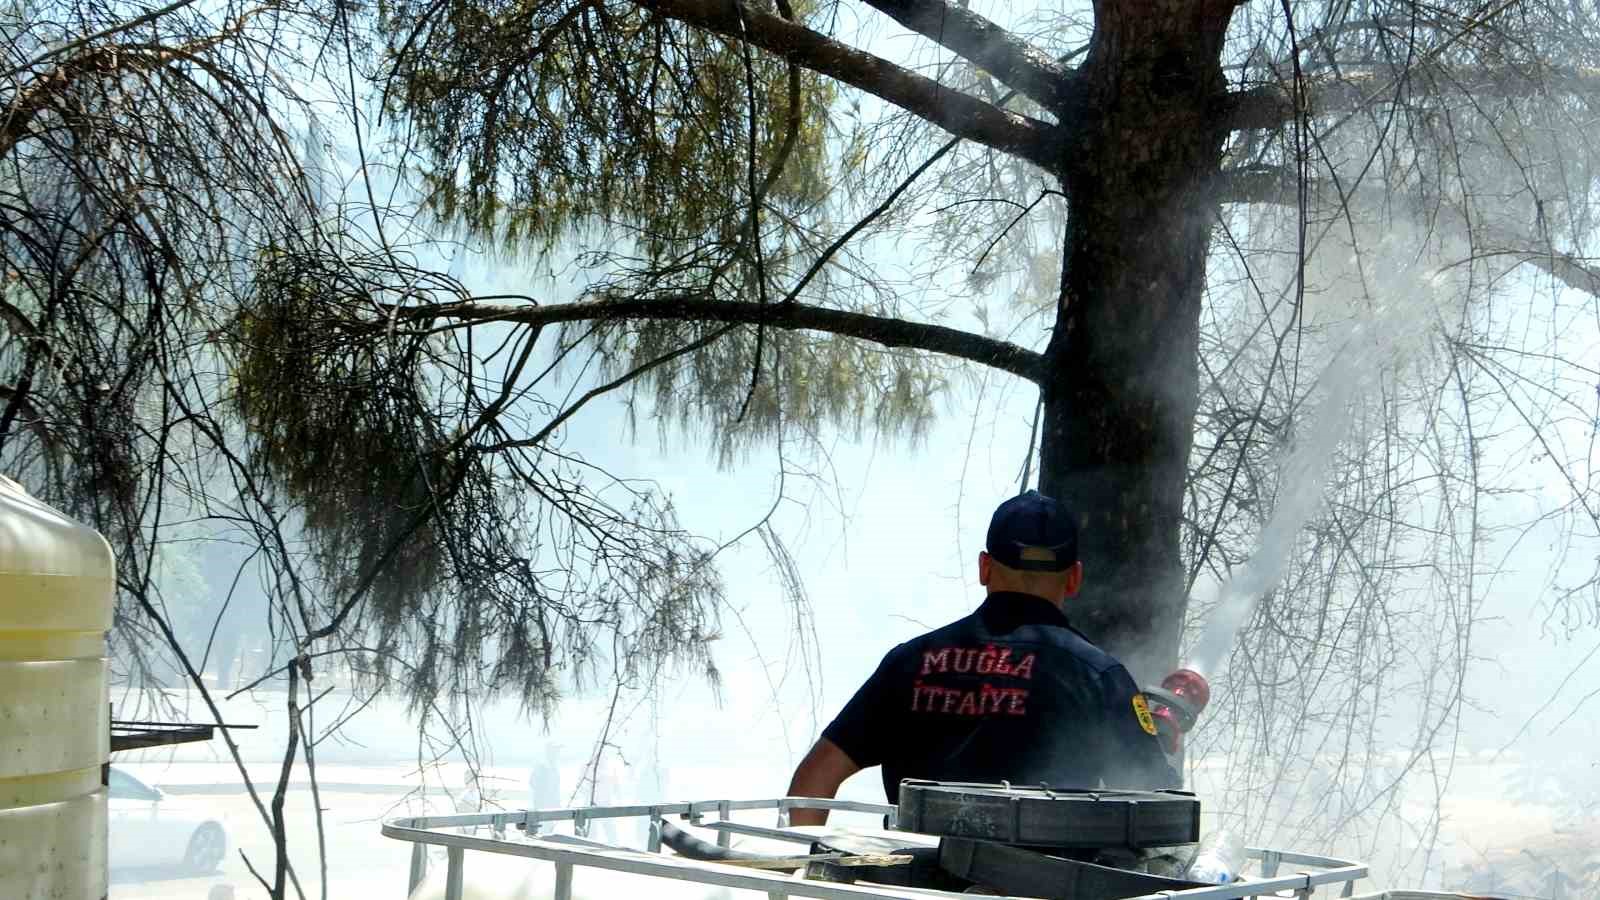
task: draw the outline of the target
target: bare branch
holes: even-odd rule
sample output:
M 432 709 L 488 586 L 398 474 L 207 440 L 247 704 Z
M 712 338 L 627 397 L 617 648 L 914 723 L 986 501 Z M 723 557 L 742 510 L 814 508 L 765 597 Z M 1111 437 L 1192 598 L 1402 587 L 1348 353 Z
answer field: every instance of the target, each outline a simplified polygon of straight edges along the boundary
M 1453 205 L 1436 201 L 1429 209 L 1430 216 L 1440 223 L 1466 231 L 1470 227 L 1478 236 L 1475 255 L 1481 257 L 1498 255 L 1511 257 L 1539 268 L 1568 287 L 1600 297 L 1600 261 L 1555 250 L 1536 236 L 1516 235 L 1507 229 L 1480 222 L 1469 223 L 1467 216 Z M 1293 172 L 1272 167 L 1253 167 L 1248 170 L 1223 173 L 1215 196 L 1220 203 L 1270 204 L 1292 206 L 1299 202 L 1300 188 Z M 1306 184 L 1306 200 L 1310 203 L 1346 203 L 1375 209 L 1405 201 L 1376 186 L 1359 188 L 1342 198 L 1334 185 L 1322 178 Z
M 1036 382 L 1043 376 L 1043 359 L 1040 354 L 1008 342 L 945 326 L 797 303 L 766 304 L 712 300 L 700 295 L 682 295 L 652 299 L 621 298 L 541 306 L 492 304 L 474 301 L 428 306 L 391 307 L 387 310 L 399 319 L 412 321 L 449 320 L 461 322 L 498 321 L 536 325 L 593 320 L 657 320 L 757 324 L 788 330 L 816 330 L 862 339 L 888 347 L 904 347 L 944 354 L 997 368 Z
M 1413 66 L 1403 72 L 1383 68 L 1349 71 L 1309 78 L 1304 86 L 1306 102 L 1313 115 L 1348 112 L 1367 107 L 1392 92 L 1401 80 L 1426 83 L 1430 92 L 1459 93 L 1480 99 L 1499 98 L 1511 99 L 1558 93 L 1579 95 L 1600 93 L 1600 69 L 1589 67 L 1478 67 L 1465 69 L 1435 64 Z M 1276 129 L 1294 120 L 1295 112 L 1293 83 L 1281 82 L 1230 93 L 1223 112 L 1232 130 Z
M 261 10 L 246 11 L 223 31 L 179 46 L 169 47 L 157 44 L 135 43 L 108 44 L 87 49 L 29 85 L 11 100 L 0 125 L 0 157 L 9 156 L 17 143 L 27 135 L 35 118 L 59 99 L 79 89 L 85 79 L 122 77 L 155 70 L 223 44 L 238 37 L 248 20 Z
M 1057 112 L 1071 105 L 1074 85 L 1073 72 L 1021 38 L 964 6 L 958 6 L 942 0 L 867 0 L 868 4 L 907 28 L 932 40 L 992 74 L 1002 82 L 1045 107 Z
M 743 2 L 725 4 L 704 0 L 636 0 L 642 8 L 734 39 L 747 38 L 750 43 L 782 58 L 882 98 L 956 135 L 1024 158 L 1042 166 L 1050 165 L 1046 148 L 1054 125 L 1004 110 L 869 53 L 856 49 L 815 31 Z

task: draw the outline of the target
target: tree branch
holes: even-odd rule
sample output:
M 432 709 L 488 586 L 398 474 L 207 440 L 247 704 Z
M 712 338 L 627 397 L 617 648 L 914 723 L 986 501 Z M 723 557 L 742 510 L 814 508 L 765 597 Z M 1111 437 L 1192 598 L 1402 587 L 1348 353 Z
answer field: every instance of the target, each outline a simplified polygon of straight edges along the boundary
M 26 137 L 35 119 L 60 99 L 82 89 L 84 82 L 102 78 L 109 79 L 162 68 L 178 60 L 208 50 L 238 36 L 247 22 L 260 12 L 260 7 L 244 12 L 215 34 L 175 46 L 149 43 L 110 43 L 88 49 L 63 62 L 52 71 L 30 82 L 27 87 L 4 100 L 5 110 L 0 115 L 0 158 L 9 157 L 18 142 Z M 57 53 L 53 51 L 41 58 L 47 58 Z
M 1073 103 L 1074 88 L 1073 72 L 1021 38 L 963 6 L 956 6 L 944 0 L 865 0 L 869 5 L 890 17 L 903 26 L 934 41 L 992 74 L 1003 83 L 1058 114 Z
M 738 40 L 744 40 L 782 58 L 882 98 L 956 135 L 1017 156 L 1048 168 L 1051 161 L 1046 149 L 1055 127 L 1045 122 L 1004 110 L 868 53 L 739 0 L 634 0 L 640 7 L 673 19 Z
M 1495 255 L 1510 256 L 1539 268 L 1570 288 L 1600 297 L 1600 261 L 1554 250 L 1506 229 L 1479 222 L 1473 227 L 1478 237 L 1476 257 Z M 1292 206 L 1299 202 L 1299 185 L 1293 172 L 1272 167 L 1253 167 L 1248 170 L 1223 173 L 1213 196 L 1221 203 L 1270 204 Z M 1307 185 L 1306 202 L 1347 202 L 1353 206 L 1376 209 L 1396 204 L 1397 198 L 1385 190 L 1375 187 L 1361 187 L 1341 199 L 1332 183 L 1317 178 Z M 1431 219 L 1465 231 L 1469 225 L 1468 218 L 1458 207 L 1440 202 L 1428 209 Z
M 1292 83 L 1276 83 L 1230 92 L 1224 101 L 1219 114 L 1228 123 L 1230 130 L 1273 130 L 1292 122 L 1296 117 L 1294 89 Z M 1305 100 L 1314 115 L 1356 109 L 1368 102 L 1370 92 L 1378 88 L 1378 80 L 1359 75 L 1346 77 L 1310 78 L 1305 86 Z
M 33 393 L 25 382 L 14 385 L 0 384 L 0 400 L 4 405 L 4 412 L 0 414 L 0 446 L 4 446 L 12 424 L 17 421 L 36 435 L 47 452 L 56 453 L 58 447 L 45 418 L 33 401 Z
M 1036 382 L 1043 377 L 1043 356 L 1015 344 L 950 327 L 797 303 L 767 304 L 712 300 L 700 295 L 681 295 L 654 299 L 605 299 L 553 305 L 515 305 L 468 302 L 422 306 L 386 307 L 386 312 L 400 320 L 503 321 L 534 325 L 593 320 L 701 321 L 734 324 L 762 324 L 773 329 L 820 331 L 869 341 L 887 347 L 904 347 L 948 355 L 990 366 Z
M 1586 94 L 1600 93 L 1600 68 L 1576 67 L 1534 69 L 1502 66 L 1463 69 L 1432 63 L 1415 65 L 1403 71 L 1377 67 L 1308 78 L 1305 87 L 1306 101 L 1313 115 L 1355 111 L 1393 92 L 1402 79 L 1408 82 L 1426 81 L 1432 89 L 1430 93 L 1459 93 L 1481 98 L 1518 98 L 1551 93 Z M 1279 82 L 1230 93 L 1221 112 L 1232 130 L 1277 129 L 1295 118 L 1293 83 Z

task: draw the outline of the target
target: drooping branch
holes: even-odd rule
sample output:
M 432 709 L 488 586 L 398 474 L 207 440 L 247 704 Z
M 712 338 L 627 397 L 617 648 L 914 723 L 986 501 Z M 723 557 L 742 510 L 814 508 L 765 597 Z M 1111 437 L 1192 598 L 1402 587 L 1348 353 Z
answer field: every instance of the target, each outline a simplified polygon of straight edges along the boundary
M 614 298 L 553 305 L 508 305 L 473 301 L 433 305 L 390 307 L 385 311 L 402 321 L 511 322 L 534 325 L 597 320 L 649 320 L 715 322 L 735 324 L 761 324 L 769 328 L 818 331 L 856 338 L 888 347 L 903 347 L 948 355 L 989 366 L 1038 382 L 1044 372 L 1042 355 L 1008 342 L 951 327 L 797 303 L 766 304 L 713 300 L 701 295 L 683 295 L 654 299 Z
M 140 48 L 118 45 L 109 45 L 90 49 L 67 61 L 48 74 L 28 84 L 26 88 L 8 98 L 4 121 L 0 123 L 0 157 L 9 157 L 16 144 L 28 133 L 36 118 L 59 99 L 73 91 L 85 80 L 117 74 L 130 74 L 160 67 L 170 62 L 173 56 L 170 52 L 147 52 Z
M 1483 222 L 1470 222 L 1462 210 L 1450 204 L 1436 201 L 1426 209 L 1428 219 L 1436 224 L 1467 231 L 1470 225 L 1477 238 L 1477 256 L 1502 255 L 1533 265 L 1568 287 L 1600 297 L 1600 261 L 1559 251 L 1535 239 Z M 1294 173 L 1274 167 L 1253 167 L 1247 170 L 1224 173 L 1217 183 L 1214 198 L 1221 203 L 1270 204 L 1291 206 L 1301 201 L 1300 189 Z M 1378 187 L 1360 187 L 1341 196 L 1335 186 L 1325 179 L 1314 179 L 1306 185 L 1305 201 L 1314 204 L 1347 204 L 1356 208 L 1377 209 L 1407 202 Z
M 1386 68 L 1348 69 L 1336 75 L 1312 76 L 1303 87 L 1307 105 L 1312 116 L 1354 111 L 1393 93 L 1402 79 L 1411 86 L 1407 92 L 1415 96 L 1418 84 L 1426 84 L 1430 93 L 1469 94 L 1478 98 L 1521 98 L 1543 94 L 1600 95 L 1600 69 L 1588 67 L 1484 67 L 1462 68 L 1437 64 L 1415 64 L 1403 71 Z M 1232 130 L 1267 130 L 1279 128 L 1295 118 L 1294 85 L 1286 81 L 1251 88 L 1229 94 L 1222 112 Z
M 709 0 L 636 0 L 640 8 L 750 44 L 811 70 L 880 97 L 956 135 L 1043 165 L 1049 165 L 1047 147 L 1054 125 L 1002 109 L 888 61 L 739 0 L 728 4 Z
M 992 74 L 1003 83 L 1049 109 L 1059 112 L 1071 104 L 1074 84 L 1072 71 L 1023 39 L 967 8 L 941 0 L 867 0 L 868 4 L 907 28 L 932 40 Z
M 236 38 L 249 20 L 262 11 L 258 8 L 247 11 L 216 34 L 175 46 L 147 43 L 111 43 L 88 48 L 62 63 L 49 73 L 28 83 L 26 87 L 4 100 L 6 108 L 0 127 L 0 157 L 9 157 L 18 142 L 28 135 L 35 119 L 54 104 L 81 88 L 86 81 L 117 78 L 154 70 L 194 56 Z

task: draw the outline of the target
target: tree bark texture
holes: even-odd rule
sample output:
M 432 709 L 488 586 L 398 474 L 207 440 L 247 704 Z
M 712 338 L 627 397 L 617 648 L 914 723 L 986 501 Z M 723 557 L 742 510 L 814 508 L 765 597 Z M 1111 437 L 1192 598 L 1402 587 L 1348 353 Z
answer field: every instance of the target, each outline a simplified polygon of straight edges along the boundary
M 1185 602 L 1179 545 L 1182 502 L 1197 403 L 1198 330 L 1206 258 L 1217 205 L 1207 194 L 1207 176 L 1217 171 L 1228 126 L 1213 113 L 1227 93 L 1219 55 L 1233 5 L 1211 0 L 1099 0 L 1091 48 L 1077 76 L 1080 93 L 1071 142 L 1058 166 L 1069 200 L 1061 296 L 1055 333 L 1045 356 L 1040 489 L 1065 501 L 1079 517 L 1086 586 L 1069 608 L 1069 616 L 1091 639 L 1124 662 L 1142 684 L 1157 680 L 1176 666 Z

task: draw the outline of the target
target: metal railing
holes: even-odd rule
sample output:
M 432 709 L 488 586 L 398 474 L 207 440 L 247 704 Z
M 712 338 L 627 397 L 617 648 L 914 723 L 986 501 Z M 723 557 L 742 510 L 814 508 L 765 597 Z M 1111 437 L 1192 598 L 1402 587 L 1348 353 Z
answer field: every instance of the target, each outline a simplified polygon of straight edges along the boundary
M 825 900 L 903 900 L 907 898 L 954 898 L 962 895 L 931 889 L 811 881 L 730 865 L 661 854 L 660 829 L 665 816 L 676 816 L 717 832 L 717 844 L 728 848 L 734 833 L 809 845 L 817 836 L 786 830 L 791 810 L 798 808 L 864 813 L 880 816 L 884 828 L 894 828 L 895 806 L 838 800 L 788 797 L 752 800 L 722 800 L 396 818 L 382 824 L 383 836 L 413 843 L 408 895 L 425 879 L 428 846 L 446 847 L 445 900 L 462 900 L 466 850 L 470 850 L 551 862 L 555 865 L 553 900 L 571 900 L 574 869 L 586 867 L 766 893 L 770 900 L 804 897 Z M 1244 882 L 1146 894 L 1124 900 L 1240 900 L 1253 897 L 1288 896 L 1306 900 L 1321 886 L 1343 886 L 1338 896 L 1354 900 L 1355 883 L 1369 874 L 1365 863 L 1274 849 L 1248 848 L 1248 857 L 1259 862 L 1260 875 Z M 617 847 L 587 839 L 589 825 L 599 819 L 649 817 L 648 845 L 642 850 Z M 731 821 L 731 813 L 773 809 L 777 815 L 776 829 Z M 572 821 L 576 836 L 536 834 L 540 824 Z M 1413 894 L 1365 894 L 1362 898 L 1404 900 Z M 488 827 L 496 837 L 480 837 L 458 829 Z M 526 839 L 511 840 L 504 836 L 512 829 L 527 829 Z M 1287 866 L 1293 874 L 1279 874 Z
M 1442 891 L 1420 890 L 1388 890 L 1363 894 L 1350 898 L 1350 900 L 1491 900 L 1481 895 Z

